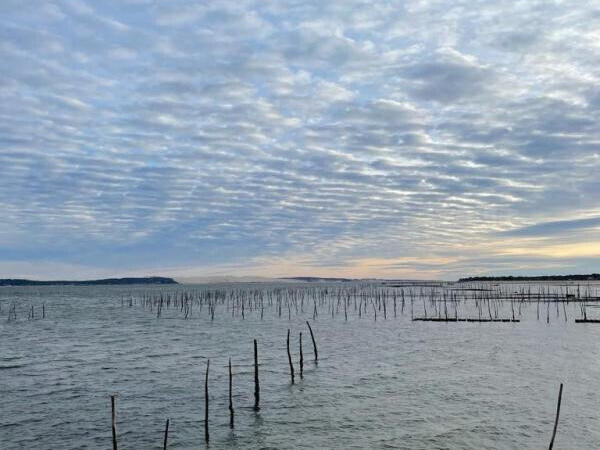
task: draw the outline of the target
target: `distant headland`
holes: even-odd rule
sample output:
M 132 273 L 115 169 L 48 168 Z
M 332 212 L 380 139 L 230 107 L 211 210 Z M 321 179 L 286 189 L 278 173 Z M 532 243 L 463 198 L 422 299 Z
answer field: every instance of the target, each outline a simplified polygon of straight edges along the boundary
M 54 280 L 46 281 L 22 279 L 0 279 L 0 286 L 45 286 L 66 285 L 79 286 L 102 285 L 121 285 L 144 284 L 178 284 L 174 279 L 165 277 L 130 277 L 128 278 L 113 278 L 93 280 Z
M 595 274 L 579 275 L 558 275 L 536 276 L 510 276 L 472 277 L 460 278 L 457 282 L 479 282 L 502 281 L 580 281 L 600 281 L 600 274 L 594 273 Z

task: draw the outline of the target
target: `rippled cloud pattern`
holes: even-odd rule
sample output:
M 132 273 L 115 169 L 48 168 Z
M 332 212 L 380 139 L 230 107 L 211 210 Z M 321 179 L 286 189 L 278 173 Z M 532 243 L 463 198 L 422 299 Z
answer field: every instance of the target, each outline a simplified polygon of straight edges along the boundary
M 354 276 L 445 278 L 476 274 L 592 272 L 600 267 L 600 9 L 593 2 L 503 1 L 244 1 L 37 1 L 3 0 L 0 5 L 0 276 L 73 277 L 127 273 Z

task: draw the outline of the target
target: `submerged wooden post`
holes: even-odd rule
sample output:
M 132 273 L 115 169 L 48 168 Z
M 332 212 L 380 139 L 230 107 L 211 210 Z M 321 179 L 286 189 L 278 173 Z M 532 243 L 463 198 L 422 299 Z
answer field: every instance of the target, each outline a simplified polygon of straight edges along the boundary
M 287 332 L 287 338 L 286 343 L 287 347 L 288 363 L 289 361 L 291 379 L 291 383 L 294 384 L 295 380 L 294 368 L 293 365 L 290 350 L 290 344 L 289 340 L 290 336 L 290 329 L 288 329 Z
M 168 433 L 169 429 L 169 419 L 167 419 L 165 429 L 164 435 L 163 450 L 167 450 Z
M 260 399 L 260 387 L 259 382 L 258 365 L 258 361 L 257 342 L 254 338 L 254 370 L 255 388 L 254 395 L 255 399 L 254 410 L 256 411 L 260 410 L 260 405 L 259 407 Z
M 232 373 L 231 358 L 229 358 L 229 400 L 230 422 L 230 428 L 234 428 L 234 410 L 232 400 Z
M 318 360 L 318 353 L 317 346 L 313 332 L 309 322 L 307 320 L 306 322 L 307 324 L 309 329 L 313 345 L 314 352 L 315 358 L 315 362 L 319 361 Z
M 210 360 L 207 360 L 207 363 L 205 379 L 205 417 L 204 424 L 205 436 L 205 440 L 208 444 L 209 440 L 209 427 L 208 423 L 209 409 L 208 386 L 208 382 L 209 368 Z
M 557 427 L 559 419 L 561 403 L 563 387 L 563 383 L 560 384 L 559 392 L 557 408 L 554 426 L 551 441 L 549 446 L 549 450 L 552 450 L 553 448 L 554 441 L 557 430 Z
M 302 337 L 302 332 L 300 332 L 299 337 L 300 357 L 299 366 L 300 364 L 300 378 L 303 379 L 303 356 Z
M 117 446 L 116 425 L 116 403 L 115 396 L 111 394 L 111 418 L 112 438 L 113 450 L 117 450 Z

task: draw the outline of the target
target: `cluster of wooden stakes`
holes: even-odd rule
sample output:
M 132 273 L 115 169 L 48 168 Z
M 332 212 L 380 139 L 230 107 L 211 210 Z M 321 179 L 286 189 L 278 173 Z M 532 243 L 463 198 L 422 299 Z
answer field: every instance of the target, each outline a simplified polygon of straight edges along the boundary
M 258 349 L 257 340 L 253 339 L 254 355 L 254 411 L 260 411 L 260 385 L 258 367 Z M 204 392 L 205 403 L 204 434 L 206 443 L 210 441 L 209 424 L 209 397 L 208 384 L 210 364 L 210 358 L 206 365 Z M 111 416 L 112 442 L 113 450 L 117 450 L 118 448 L 116 425 L 116 398 L 114 394 L 111 397 Z M 235 414 L 232 397 L 233 376 L 232 371 L 231 358 L 229 358 L 228 370 L 229 376 L 229 397 L 230 427 L 234 429 L 234 418 Z M 295 373 L 290 350 L 290 330 L 288 329 L 286 342 L 288 359 L 290 368 L 291 384 L 295 384 Z M 311 337 L 314 352 L 315 362 L 318 362 L 318 351 L 316 342 L 310 322 L 306 321 Z M 302 334 L 301 331 L 299 335 L 300 355 L 300 377 L 303 378 L 303 366 L 304 362 L 302 344 Z M 164 432 L 163 449 L 167 450 L 170 419 L 167 418 Z
M 36 317 L 36 312 L 33 303 L 27 310 L 27 320 L 46 319 L 46 310 L 45 303 L 41 305 L 41 313 L 38 312 L 38 314 Z M 7 322 L 17 322 L 17 305 L 14 301 L 8 310 Z M 2 311 L 2 304 L 0 301 L 0 314 Z
M 254 357 L 254 411 L 260 411 L 260 387 L 258 367 L 258 349 L 257 340 L 253 339 Z M 210 360 L 207 360 L 205 376 L 204 393 L 205 404 L 204 431 L 205 442 L 208 444 L 210 439 L 209 424 L 209 394 L 208 385 L 210 364 Z M 118 448 L 116 425 L 116 398 L 113 394 L 111 397 L 111 416 L 112 442 L 113 450 L 117 450 Z M 232 395 L 233 377 L 232 371 L 231 358 L 229 358 L 228 368 L 229 380 L 229 396 L 230 428 L 234 429 L 234 423 L 235 411 L 233 405 Z M 548 450 L 553 450 L 559 420 L 563 388 L 563 383 L 560 383 L 557 407 L 552 435 Z M 295 373 L 290 350 L 290 331 L 288 328 L 286 343 L 288 359 L 290 369 L 291 383 L 294 384 L 295 380 Z M 311 337 L 314 352 L 315 362 L 318 362 L 318 351 L 316 342 L 313 331 L 308 321 L 306 321 Z M 301 331 L 299 335 L 300 353 L 299 367 L 300 369 L 300 377 L 303 378 L 303 365 L 302 334 Z M 163 443 L 163 449 L 167 450 L 168 446 L 168 440 L 170 419 L 166 419 Z

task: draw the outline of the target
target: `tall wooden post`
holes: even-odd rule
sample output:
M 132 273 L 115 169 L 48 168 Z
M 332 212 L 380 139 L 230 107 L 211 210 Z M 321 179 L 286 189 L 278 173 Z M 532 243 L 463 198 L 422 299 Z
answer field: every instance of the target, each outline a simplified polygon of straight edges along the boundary
M 117 445 L 116 424 L 116 400 L 114 395 L 111 395 L 111 418 L 112 438 L 113 450 L 117 450 Z
M 302 332 L 301 331 L 299 335 L 300 359 L 299 363 L 300 367 L 300 378 L 303 379 L 303 361 L 304 363 L 303 356 L 302 336 Z
M 165 428 L 163 446 L 163 450 L 167 450 L 168 435 L 170 419 L 167 419 Z
M 229 358 L 229 400 L 230 422 L 230 428 L 234 428 L 234 411 L 232 399 L 232 371 L 231 358 Z
M 313 345 L 314 352 L 315 358 L 315 362 L 319 361 L 318 360 L 318 353 L 317 346 L 313 332 L 309 322 L 307 320 L 306 322 L 307 324 L 309 329 Z
M 551 441 L 549 446 L 549 450 L 553 450 L 554 440 L 556 435 L 560 412 L 561 403 L 563 387 L 563 383 L 560 384 L 559 392 L 557 408 L 554 426 Z
M 286 343 L 287 347 L 288 363 L 289 361 L 291 379 L 291 383 L 294 384 L 295 380 L 294 368 L 293 365 L 290 350 L 290 329 L 288 329 L 287 332 L 287 338 Z
M 259 382 L 258 363 L 258 359 L 257 342 L 254 338 L 254 370 L 255 388 L 254 395 L 255 399 L 254 410 L 256 411 L 260 410 L 260 386 Z
M 209 408 L 208 385 L 208 380 L 210 360 L 207 360 L 207 363 L 205 379 L 205 417 L 204 424 L 205 436 L 205 440 L 208 444 L 209 440 L 209 426 L 208 422 L 209 412 Z

